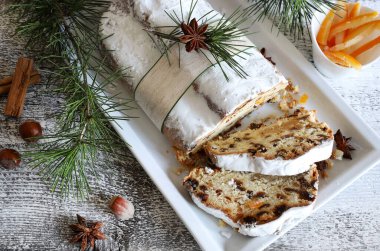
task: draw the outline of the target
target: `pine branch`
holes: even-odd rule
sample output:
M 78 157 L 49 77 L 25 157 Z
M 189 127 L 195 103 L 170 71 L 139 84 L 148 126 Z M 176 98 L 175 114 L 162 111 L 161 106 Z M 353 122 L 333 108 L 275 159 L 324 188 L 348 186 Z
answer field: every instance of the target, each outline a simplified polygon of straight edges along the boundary
M 18 26 L 15 32 L 27 38 L 27 49 L 33 51 L 43 69 L 49 72 L 51 80 L 58 82 L 60 87 L 57 92 L 65 94 L 66 100 L 63 111 L 58 117 L 58 126 L 56 134 L 45 136 L 45 143 L 41 144 L 39 151 L 27 153 L 31 157 L 32 165 L 40 171 L 43 176 L 52 182 L 52 191 L 58 190 L 66 196 L 74 192 L 80 198 L 84 198 L 90 190 L 88 179 L 89 175 L 97 176 L 95 165 L 99 150 L 106 154 L 118 154 L 118 148 L 122 145 L 117 134 L 109 125 L 109 121 L 128 119 L 127 115 L 116 117 L 107 114 L 119 111 L 123 114 L 133 108 L 127 100 L 125 104 L 116 103 L 112 97 L 107 96 L 106 91 L 107 87 L 124 76 L 124 69 L 113 70 L 107 65 L 107 61 L 101 48 L 102 42 L 105 38 L 99 36 L 100 18 L 104 9 L 108 7 L 109 2 L 100 0 L 66 0 L 62 1 L 54 0 L 25 0 L 14 3 L 9 10 L 18 14 Z
M 198 0 L 191 0 L 187 18 L 183 17 L 182 0 L 179 0 L 181 7 L 180 13 L 173 12 L 165 12 L 168 17 L 173 21 L 172 25 L 154 27 L 146 31 L 157 36 L 160 42 L 157 47 L 162 48 L 160 53 L 167 54 L 169 49 L 163 40 L 168 40 L 177 43 L 186 45 L 187 52 L 191 52 L 194 50 L 202 54 L 211 62 L 214 60 L 221 70 L 227 80 L 229 80 L 228 76 L 223 67 L 222 63 L 224 63 L 236 73 L 240 78 L 246 78 L 248 75 L 236 58 L 243 58 L 249 54 L 248 50 L 253 47 L 249 45 L 242 43 L 239 39 L 249 34 L 247 28 L 239 29 L 239 26 L 249 19 L 249 10 L 244 10 L 238 9 L 229 16 L 218 16 L 218 14 L 212 11 L 206 13 L 201 17 L 197 19 L 193 18 L 192 15 L 197 5 Z M 197 33 L 199 28 L 202 34 L 197 34 L 196 38 L 191 40 L 187 39 L 189 34 L 185 31 L 187 26 L 190 31 Z M 172 31 L 167 33 L 159 31 L 168 28 L 172 28 Z M 193 40 L 197 40 L 195 46 Z M 207 55 L 208 51 L 210 55 Z
M 254 21 L 258 21 L 262 20 L 266 17 L 277 21 L 279 30 L 292 33 L 295 37 L 299 38 L 303 36 L 305 27 L 310 37 L 310 32 L 308 27 L 315 11 L 323 12 L 323 8 L 332 9 L 338 9 L 342 7 L 333 0 L 273 0 L 269 1 L 265 0 L 247 0 L 251 5 L 247 9 L 250 13 L 254 15 Z

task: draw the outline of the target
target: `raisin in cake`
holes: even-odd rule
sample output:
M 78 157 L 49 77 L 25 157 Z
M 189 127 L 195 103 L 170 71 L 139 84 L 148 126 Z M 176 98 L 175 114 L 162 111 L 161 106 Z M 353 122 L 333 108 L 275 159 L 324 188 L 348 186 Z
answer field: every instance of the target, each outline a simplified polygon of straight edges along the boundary
M 244 235 L 255 236 L 262 236 L 272 234 L 280 230 L 285 223 L 298 218 L 302 218 L 308 216 L 312 211 L 317 194 L 318 180 L 318 173 L 314 164 L 311 169 L 306 172 L 293 176 L 272 176 L 257 174 L 249 172 L 243 172 L 229 171 L 221 169 L 201 168 L 194 168 L 184 180 L 184 184 L 190 193 L 195 204 L 208 213 L 216 217 L 221 219 Z
M 256 128 L 249 128 L 209 141 L 204 147 L 207 153 L 215 165 L 221 168 L 236 171 L 248 171 L 270 175 L 293 175 L 304 172 L 314 163 L 320 161 L 327 159 L 331 156 L 333 147 L 333 132 L 325 122 L 318 122 L 315 116 L 315 111 L 308 111 L 302 108 L 290 115 L 280 118 L 269 124 L 258 125 Z

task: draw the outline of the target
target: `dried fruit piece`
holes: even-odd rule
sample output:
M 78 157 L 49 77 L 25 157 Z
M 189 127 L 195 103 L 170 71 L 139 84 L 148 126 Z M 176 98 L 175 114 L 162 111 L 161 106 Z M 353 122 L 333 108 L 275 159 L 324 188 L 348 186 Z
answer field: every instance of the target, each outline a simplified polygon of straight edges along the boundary
M 322 23 L 319 31 L 317 35 L 317 42 L 321 45 L 327 45 L 327 43 L 330 31 L 334 17 L 334 12 L 330 10 L 328 14 L 326 16 Z
M 360 62 L 350 55 L 346 53 L 338 51 L 339 52 L 328 51 L 324 51 L 325 55 L 333 62 L 339 65 L 343 66 L 357 69 L 361 69 L 362 66 Z
M 346 33 L 345 31 L 339 33 L 334 37 L 336 38 L 333 38 L 335 42 L 330 45 L 330 47 L 332 47 L 338 44 L 339 44 L 343 43 L 345 39 Z
M 344 2 L 338 1 L 340 8 L 336 11 L 335 16 L 333 21 L 333 25 L 334 25 L 347 19 L 348 13 L 348 5 Z M 339 33 L 334 37 L 330 39 L 328 43 L 329 47 L 331 47 L 337 44 L 339 44 L 343 42 L 346 34 L 345 30 L 344 32 Z
M 356 57 L 361 54 L 379 44 L 380 44 L 380 36 L 378 36 L 378 37 L 365 44 L 357 49 L 353 52 L 352 51 L 351 56 Z
M 263 47 L 260 51 L 260 52 L 264 57 L 265 58 L 271 63 L 274 65 L 276 65 L 276 64 L 272 59 L 272 58 L 267 56 L 266 53 L 266 49 Z
M 361 41 L 373 31 L 373 25 L 370 25 L 364 29 L 359 33 L 354 36 L 352 34 L 354 33 L 351 33 L 347 36 L 351 38 L 349 38 L 345 39 L 345 41 L 339 44 L 337 44 L 330 48 L 331 51 L 340 51 L 348 48 L 360 42 Z M 341 34 L 340 32 L 339 34 Z
M 301 104 L 306 104 L 306 103 L 308 99 L 308 95 L 306 93 L 304 94 L 300 97 L 299 102 Z
M 343 21 L 337 24 L 332 26 L 331 29 L 328 40 L 329 39 L 331 39 L 336 35 L 341 32 L 349 29 L 353 29 L 372 21 L 378 16 L 378 11 L 373 11 L 375 12 L 366 13 L 358 16 L 354 18 Z
M 363 33 L 370 33 L 377 29 L 380 29 L 380 20 L 374 20 L 376 21 L 372 21 L 358 27 L 354 29 L 350 30 L 350 32 L 345 39 L 345 41 L 346 41 L 350 40 L 359 35 Z
M 354 3 L 352 8 L 348 16 L 349 19 L 351 19 L 358 16 L 360 13 L 360 11 L 361 7 L 360 2 L 355 2 L 357 3 Z
M 336 9 L 334 18 L 333 23 L 333 25 L 338 23 L 346 19 L 347 18 L 348 10 L 348 6 L 346 2 L 341 1 L 337 1 L 338 8 Z

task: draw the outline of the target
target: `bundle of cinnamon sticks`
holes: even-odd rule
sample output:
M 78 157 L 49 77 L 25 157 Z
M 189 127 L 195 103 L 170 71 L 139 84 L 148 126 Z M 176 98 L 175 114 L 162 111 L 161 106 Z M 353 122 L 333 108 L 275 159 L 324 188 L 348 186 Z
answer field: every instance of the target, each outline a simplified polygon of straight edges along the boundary
M 40 82 L 40 75 L 38 71 L 34 69 L 33 64 L 33 60 L 28 58 L 21 57 L 18 61 L 16 67 L 14 74 L 0 79 L 0 95 L 8 93 L 7 102 L 5 107 L 4 114 L 8 116 L 18 117 L 22 115 L 27 89 L 32 84 L 36 84 Z

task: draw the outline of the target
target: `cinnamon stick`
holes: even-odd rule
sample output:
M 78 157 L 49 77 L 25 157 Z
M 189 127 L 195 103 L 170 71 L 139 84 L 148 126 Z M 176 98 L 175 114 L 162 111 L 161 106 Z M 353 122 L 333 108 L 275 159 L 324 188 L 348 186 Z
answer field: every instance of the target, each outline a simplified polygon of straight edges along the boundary
M 8 97 L 7 103 L 5 107 L 4 114 L 8 116 L 12 116 L 19 117 L 22 113 L 27 89 L 30 84 L 30 80 L 33 67 L 33 60 L 26 58 L 19 58 L 16 67 L 14 75 L 13 75 L 11 87 L 9 92 Z
M 6 94 L 10 91 L 13 77 L 13 74 L 12 76 L 8 76 L 3 78 L 4 79 L 0 79 L 0 95 L 5 94 Z M 39 72 L 36 70 L 34 70 L 31 75 L 30 82 L 31 85 L 39 83 L 41 80 Z

